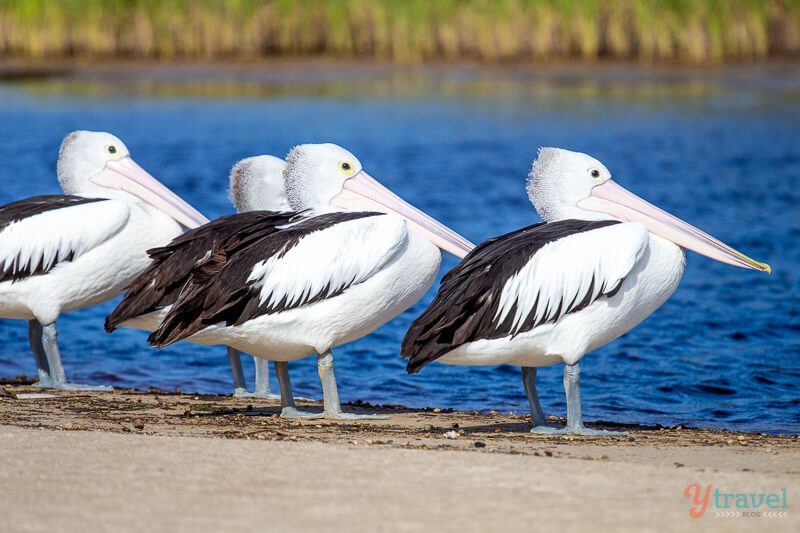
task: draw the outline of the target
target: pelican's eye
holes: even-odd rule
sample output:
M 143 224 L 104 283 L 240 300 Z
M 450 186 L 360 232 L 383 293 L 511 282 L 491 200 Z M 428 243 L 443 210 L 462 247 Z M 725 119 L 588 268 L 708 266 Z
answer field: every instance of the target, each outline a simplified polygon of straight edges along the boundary
M 116 146 L 112 145 L 110 145 L 106 147 L 106 149 L 108 153 L 113 155 L 117 153 L 118 150 L 117 150 Z
M 592 169 L 590 172 L 591 176 L 594 178 L 598 178 L 601 176 L 601 172 L 597 169 Z
M 354 169 L 353 170 L 353 166 L 351 163 L 344 161 L 346 162 L 340 162 L 339 165 L 340 170 L 345 174 L 348 175 L 352 174 Z

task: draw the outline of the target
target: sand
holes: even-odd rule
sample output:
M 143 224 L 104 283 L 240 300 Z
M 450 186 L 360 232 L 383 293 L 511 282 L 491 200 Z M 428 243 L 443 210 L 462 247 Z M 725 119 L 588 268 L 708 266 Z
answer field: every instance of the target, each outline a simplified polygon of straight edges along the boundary
M 390 414 L 390 420 L 369 422 L 289 421 L 278 418 L 276 401 L 136 391 L 85 393 L 39 391 L 29 386 L 5 386 L 0 396 L 0 531 L 184 531 L 250 530 L 287 531 L 318 530 L 335 531 L 462 531 L 555 529 L 604 531 L 635 530 L 747 530 L 798 531 L 800 526 L 796 500 L 800 492 L 800 442 L 798 438 L 679 428 L 628 427 L 624 437 L 585 438 L 531 436 L 525 416 L 410 410 L 396 407 L 348 406 L 354 410 Z M 690 501 L 683 494 L 688 483 L 709 484 L 723 492 L 769 492 L 787 489 L 787 516 L 718 517 L 712 503 L 700 520 L 689 517 Z

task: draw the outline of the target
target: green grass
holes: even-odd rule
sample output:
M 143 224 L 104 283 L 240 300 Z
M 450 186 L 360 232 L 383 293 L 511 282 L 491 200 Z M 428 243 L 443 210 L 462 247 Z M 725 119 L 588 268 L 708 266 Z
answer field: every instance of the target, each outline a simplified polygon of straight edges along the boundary
M 767 57 L 791 56 L 800 54 L 800 0 L 395 0 L 227 0 L 0 0 L 0 57 L 46 58 L 55 57 L 101 58 L 174 58 L 207 59 L 316 56 L 386 59 L 404 63 L 432 60 L 476 60 L 488 62 L 617 59 L 657 62 L 674 61 L 700 63 L 755 60 Z

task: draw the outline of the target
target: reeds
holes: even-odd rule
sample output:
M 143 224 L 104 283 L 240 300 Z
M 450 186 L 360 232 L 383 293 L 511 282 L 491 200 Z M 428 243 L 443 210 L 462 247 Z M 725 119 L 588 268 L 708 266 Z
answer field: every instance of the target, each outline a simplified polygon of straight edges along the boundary
M 47 58 L 156 58 L 209 59 L 316 56 L 386 59 L 401 62 L 466 59 L 488 62 L 615 59 L 630 59 L 645 62 L 673 61 L 699 63 L 753 60 L 800 54 L 800 0 L 394 0 L 162 0 L 0 0 L 0 57 Z

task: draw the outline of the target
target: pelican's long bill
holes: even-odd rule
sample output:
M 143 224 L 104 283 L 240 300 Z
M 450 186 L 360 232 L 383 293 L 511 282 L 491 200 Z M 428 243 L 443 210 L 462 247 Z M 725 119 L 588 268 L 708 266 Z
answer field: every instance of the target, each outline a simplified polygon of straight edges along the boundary
M 404 218 L 408 222 L 409 227 L 443 250 L 447 251 L 460 259 L 464 257 L 474 248 L 473 244 L 455 232 L 408 203 L 385 187 L 362 170 L 354 176 L 345 181 L 343 189 L 331 202 L 336 206 L 349 209 L 357 209 L 374 210 L 396 214 Z
M 208 219 L 164 185 L 139 165 L 128 155 L 120 159 L 108 161 L 104 170 L 93 177 L 92 181 L 98 185 L 131 193 L 157 208 L 183 225 L 191 229 L 207 223 Z
M 594 187 L 589 197 L 578 203 L 581 208 L 608 214 L 626 221 L 642 223 L 649 231 L 671 241 L 679 246 L 696 252 L 718 261 L 743 268 L 758 270 L 771 273 L 771 267 L 767 264 L 756 261 L 702 231 L 653 205 L 625 189 L 610 179 Z

